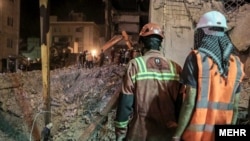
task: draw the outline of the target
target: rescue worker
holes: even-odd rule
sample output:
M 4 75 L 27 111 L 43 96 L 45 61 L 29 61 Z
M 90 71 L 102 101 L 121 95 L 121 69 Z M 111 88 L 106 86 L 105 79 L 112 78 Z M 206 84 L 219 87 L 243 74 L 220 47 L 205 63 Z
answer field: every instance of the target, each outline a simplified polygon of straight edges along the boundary
M 86 68 L 90 69 L 93 68 L 93 61 L 94 59 L 92 54 L 90 54 L 92 53 L 87 51 L 86 56 L 86 62 L 87 60 L 86 64 Z
M 126 72 L 123 79 L 122 89 L 120 93 L 116 113 L 115 124 L 116 140 L 119 141 L 125 140 L 130 141 L 170 141 L 177 125 L 176 117 L 177 113 L 176 107 L 179 102 L 176 100 L 182 97 L 178 93 L 180 88 L 179 75 L 181 72 L 181 67 L 173 61 L 165 58 L 161 52 L 161 45 L 164 35 L 160 26 L 154 23 L 149 23 L 144 26 L 139 34 L 146 50 L 145 54 L 129 61 Z
M 86 49 L 83 53 L 83 68 L 86 67 L 86 57 L 87 53 Z
M 82 68 L 83 66 L 83 53 L 81 51 L 79 55 L 79 59 L 78 62 L 79 60 L 78 64 L 79 62 L 79 67 L 77 68 Z
M 210 11 L 201 16 L 195 31 L 195 42 L 194 49 L 187 57 L 183 69 L 180 82 L 185 85 L 186 89 L 185 88 L 186 95 L 181 109 L 180 118 L 178 122 L 178 127 L 173 138 L 174 141 L 178 141 L 182 140 L 187 141 L 214 141 L 214 125 L 229 124 L 236 124 L 238 112 L 238 105 L 240 93 L 240 83 L 244 75 L 243 66 L 238 57 L 233 54 L 234 47 L 225 31 L 227 30 L 227 25 L 225 16 L 221 13 L 217 11 Z
M 100 58 L 99 67 L 102 67 L 104 63 L 105 59 L 105 55 L 103 51 L 103 49 L 101 49 L 101 53 L 99 55 Z
M 124 60 L 124 64 L 127 64 L 129 62 L 130 58 L 130 52 L 127 48 L 125 52 L 125 53 L 124 57 L 125 56 Z
M 113 46 L 110 53 L 111 57 L 111 62 L 113 63 L 115 60 L 115 50 Z

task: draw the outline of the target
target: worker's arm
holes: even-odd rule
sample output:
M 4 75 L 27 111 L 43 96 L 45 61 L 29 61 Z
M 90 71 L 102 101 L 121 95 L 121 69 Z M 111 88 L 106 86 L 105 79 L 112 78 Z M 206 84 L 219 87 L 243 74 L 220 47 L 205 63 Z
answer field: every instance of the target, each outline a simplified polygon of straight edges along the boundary
M 176 98 L 175 103 L 175 115 L 177 123 L 180 116 L 181 107 L 183 103 L 183 101 L 185 94 L 185 86 L 180 84 L 179 92 Z
M 131 114 L 132 114 L 133 110 L 132 108 L 133 104 L 133 99 L 134 99 L 133 95 L 131 95 L 120 93 L 119 99 L 117 107 L 116 117 L 115 121 L 115 125 L 116 141 L 122 141 L 126 136 L 127 130 L 127 126 L 129 122 Z
M 197 92 L 196 94 L 198 71 L 198 67 L 196 62 L 197 62 L 195 54 L 191 53 L 190 53 L 186 59 L 181 75 L 181 77 L 180 82 L 185 86 L 183 90 L 182 88 L 182 92 L 184 93 L 184 100 L 181 109 L 180 116 L 179 114 L 178 126 L 174 135 L 173 140 L 174 141 L 178 141 L 180 140 L 183 133 L 187 127 L 192 115 L 195 104 L 196 98 Z
M 178 126 L 174 135 L 173 140 L 175 141 L 179 141 L 191 118 L 193 110 L 195 105 L 196 93 L 196 88 L 194 88 L 190 86 L 186 86 L 186 96 L 183 103 L 180 114 L 178 122 Z
M 241 92 L 237 93 L 236 92 L 233 104 L 233 116 L 231 124 L 235 125 L 237 123 L 238 113 L 238 105 L 240 97 L 240 93 Z
M 120 94 L 119 96 L 117 108 L 115 121 L 115 125 L 116 141 L 121 141 L 126 137 L 127 131 L 127 127 L 133 113 L 134 95 L 134 85 L 132 80 L 132 76 L 135 74 L 136 70 L 133 64 L 129 62 L 128 67 L 123 79 L 122 89 Z

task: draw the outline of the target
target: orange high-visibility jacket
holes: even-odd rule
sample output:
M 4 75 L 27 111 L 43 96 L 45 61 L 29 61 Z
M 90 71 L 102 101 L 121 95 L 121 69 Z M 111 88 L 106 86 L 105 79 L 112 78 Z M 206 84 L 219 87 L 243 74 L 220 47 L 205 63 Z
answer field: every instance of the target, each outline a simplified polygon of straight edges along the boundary
M 235 93 L 239 85 L 243 78 L 244 74 L 243 69 L 243 65 L 237 56 L 231 55 L 229 61 L 230 65 L 229 66 L 228 78 L 223 78 L 218 71 L 217 65 L 213 62 L 211 58 L 205 56 L 205 54 L 197 51 L 193 51 L 196 55 L 198 67 L 198 80 L 196 104 L 189 124 L 183 134 L 182 139 L 185 141 L 214 141 L 214 125 L 227 124 L 231 124 L 233 115 L 233 102 L 235 95 Z

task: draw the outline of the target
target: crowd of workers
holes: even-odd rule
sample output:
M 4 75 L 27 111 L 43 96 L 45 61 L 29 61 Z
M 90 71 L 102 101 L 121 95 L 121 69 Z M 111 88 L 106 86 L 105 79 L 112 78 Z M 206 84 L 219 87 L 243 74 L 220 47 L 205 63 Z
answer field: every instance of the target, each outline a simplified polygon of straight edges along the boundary
M 144 45 L 143 50 L 143 54 L 130 60 L 127 65 L 127 70 L 123 78 L 122 89 L 120 93 L 116 112 L 116 116 L 114 120 L 116 137 L 117 141 L 189 141 L 214 141 L 214 125 L 221 125 L 236 124 L 238 113 L 238 106 L 241 87 L 241 82 L 244 76 L 243 65 L 237 56 L 233 53 L 234 47 L 225 31 L 228 29 L 225 16 L 221 13 L 217 11 L 210 11 L 201 16 L 197 24 L 194 35 L 194 49 L 190 52 L 186 58 L 183 68 L 175 62 L 163 56 L 161 52 L 161 45 L 164 38 L 164 32 L 158 24 L 150 23 L 144 25 L 139 35 L 141 40 Z
M 94 64 L 94 62 L 95 56 L 91 55 L 93 54 L 87 50 L 86 50 L 82 52 L 81 51 L 78 57 L 77 64 L 78 62 L 78 68 L 86 68 L 90 69 L 93 68 Z
M 116 64 L 120 66 L 125 66 L 130 60 L 142 55 L 141 51 L 138 49 L 129 49 L 125 48 L 115 49 L 113 46 L 110 51 L 110 54 L 105 54 L 103 50 L 102 49 L 100 53 L 98 56 L 94 56 L 92 53 L 87 50 L 84 51 L 79 53 L 78 59 L 77 62 L 78 68 L 85 68 L 90 69 L 94 67 L 94 63 L 97 62 L 99 67 L 103 66 L 105 63 L 106 62 L 113 64 Z
M 118 65 L 124 65 L 128 64 L 128 63 L 130 60 L 142 55 L 139 49 L 138 50 L 134 49 L 130 49 L 122 48 L 117 51 L 116 52 L 114 48 L 112 48 L 111 51 L 111 62 L 113 63 L 118 63 Z M 115 58 L 117 58 L 117 61 L 115 62 Z

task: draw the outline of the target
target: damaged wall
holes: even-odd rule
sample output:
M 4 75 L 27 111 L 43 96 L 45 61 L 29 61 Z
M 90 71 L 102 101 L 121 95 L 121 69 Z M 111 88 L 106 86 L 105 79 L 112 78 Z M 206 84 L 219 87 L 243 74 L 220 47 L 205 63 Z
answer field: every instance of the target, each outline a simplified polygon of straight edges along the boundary
M 220 1 L 214 0 L 210 1 L 190 0 L 156 0 L 154 1 L 150 1 L 150 16 L 149 21 L 157 23 L 161 25 L 164 29 L 165 33 L 165 37 L 163 45 L 163 51 L 166 57 L 174 60 L 182 66 L 183 66 L 186 57 L 193 47 L 193 37 L 194 29 L 201 15 L 210 10 L 217 10 L 221 12 L 225 15 L 228 20 L 228 28 L 231 39 L 235 46 L 239 51 L 243 51 L 247 50 L 250 46 L 250 42 L 249 38 L 250 34 L 250 30 L 245 30 L 250 28 L 250 5 L 243 0 L 241 1 L 236 1 L 239 3 L 232 3 L 232 5 L 226 5 L 225 2 L 231 2 L 229 1 Z M 244 59 L 242 60 L 246 67 L 246 74 L 250 76 L 250 58 L 248 54 L 243 57 Z

